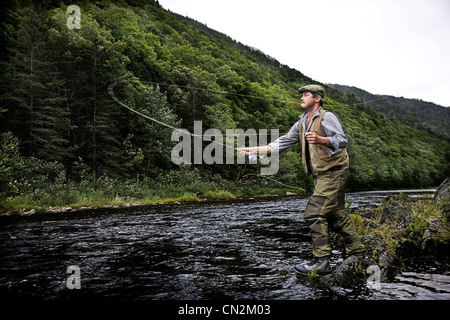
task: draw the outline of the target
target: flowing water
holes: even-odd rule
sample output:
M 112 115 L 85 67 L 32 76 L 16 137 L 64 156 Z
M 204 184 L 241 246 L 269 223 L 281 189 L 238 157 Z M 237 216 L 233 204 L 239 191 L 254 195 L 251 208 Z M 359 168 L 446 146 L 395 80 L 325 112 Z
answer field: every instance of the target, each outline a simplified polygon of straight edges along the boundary
M 139 207 L 72 212 L 60 214 L 37 214 L 26 217 L 0 217 L 0 297 L 35 297 L 53 300 L 70 298 L 95 299 L 156 300 L 253 299 L 270 300 L 329 299 L 450 299 L 450 274 L 432 269 L 406 270 L 390 283 L 382 283 L 380 289 L 358 289 L 326 288 L 312 284 L 306 278 L 298 277 L 293 271 L 293 265 L 311 257 L 311 238 L 302 216 L 308 199 L 300 197 L 283 197 L 266 199 Z M 353 207 L 381 204 L 389 196 L 399 191 L 350 193 L 346 195 Z M 69 290 L 67 283 L 69 278 L 71 285 L 79 285 L 81 289 Z M 410 196 L 422 195 L 422 190 L 411 191 Z M 337 247 L 334 261 L 339 261 L 340 253 Z M 69 265 L 79 269 L 79 273 L 68 270 Z

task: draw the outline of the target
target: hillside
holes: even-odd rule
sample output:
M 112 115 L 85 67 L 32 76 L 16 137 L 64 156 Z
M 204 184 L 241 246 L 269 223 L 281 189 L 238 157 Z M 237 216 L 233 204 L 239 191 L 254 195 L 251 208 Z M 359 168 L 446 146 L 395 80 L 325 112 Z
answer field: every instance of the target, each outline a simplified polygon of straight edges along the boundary
M 401 97 L 397 97 L 385 95 L 376 95 L 355 87 L 336 84 L 328 84 L 329 86 L 339 90 L 347 94 L 355 97 L 360 101 L 365 103 L 375 110 L 383 113 L 408 125 L 428 132 L 440 138 L 450 141 L 450 108 L 437 105 L 433 103 L 424 101 L 417 99 L 408 99 Z
M 171 151 L 175 144 L 171 139 L 172 130 L 132 113 L 114 101 L 108 93 L 108 86 L 118 81 L 115 92 L 119 99 L 134 109 L 170 125 L 193 131 L 194 121 L 202 121 L 203 129 L 214 128 L 224 132 L 228 129 L 278 129 L 283 135 L 300 115 L 298 87 L 315 81 L 259 51 L 233 41 L 220 33 L 205 32 L 163 9 L 155 1 L 129 1 L 77 2 L 81 10 L 81 29 L 68 29 L 68 4 L 32 1 L 25 5 L 14 2 L 3 10 L 1 40 L 4 45 L 0 53 L 2 72 L 0 80 L 0 129 L 2 133 L 0 155 L 0 197 L 30 196 L 34 199 L 54 199 L 56 193 L 66 202 L 87 198 L 86 194 L 114 198 L 188 195 L 201 198 L 216 193 L 266 194 L 286 190 L 287 185 L 310 190 L 312 178 L 303 176 L 299 145 L 282 154 L 279 172 L 269 180 L 259 177 L 260 164 L 247 166 L 236 164 L 197 164 L 178 166 L 171 161 Z M 348 151 L 351 159 L 350 189 L 424 187 L 438 185 L 449 173 L 449 143 L 388 117 L 359 102 L 356 98 L 325 85 L 327 94 L 324 108 L 339 114 L 349 139 Z

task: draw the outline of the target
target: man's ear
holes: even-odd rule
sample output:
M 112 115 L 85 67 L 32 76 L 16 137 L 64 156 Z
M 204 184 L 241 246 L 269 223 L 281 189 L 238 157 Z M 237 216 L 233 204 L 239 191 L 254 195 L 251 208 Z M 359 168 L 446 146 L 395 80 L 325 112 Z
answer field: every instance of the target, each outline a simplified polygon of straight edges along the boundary
M 315 99 L 314 97 L 316 103 L 317 101 L 319 104 L 322 98 L 320 95 L 317 95 Z

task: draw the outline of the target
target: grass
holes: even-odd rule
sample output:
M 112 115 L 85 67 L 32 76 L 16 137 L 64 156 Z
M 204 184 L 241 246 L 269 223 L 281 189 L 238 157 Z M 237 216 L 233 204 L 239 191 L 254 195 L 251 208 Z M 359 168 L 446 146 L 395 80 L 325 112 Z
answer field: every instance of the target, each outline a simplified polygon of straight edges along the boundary
M 33 203 L 28 196 L 20 196 L 13 198 L 5 199 L 0 202 L 0 211 L 12 214 L 18 214 L 24 209 L 27 211 L 34 209 L 38 212 L 44 212 L 48 210 L 52 207 L 70 207 L 76 209 L 84 207 L 98 207 L 123 206 L 129 203 L 139 205 L 151 205 L 167 203 L 196 202 L 202 200 L 192 194 L 187 193 L 181 195 L 178 197 L 168 197 L 154 196 L 150 198 L 136 199 L 138 198 L 123 197 L 117 196 L 113 198 L 98 196 L 98 194 L 94 195 L 84 195 L 74 202 L 59 202 L 54 200 L 50 201 L 46 201 L 45 199 L 31 199 L 35 201 Z
M 309 271 L 307 276 L 308 280 L 308 281 L 312 283 L 318 280 L 319 276 L 319 274 L 318 274 L 316 269 L 311 270 L 313 271 Z
M 70 207 L 75 209 L 83 207 L 96 207 L 123 206 L 127 204 L 146 205 L 194 202 L 205 200 L 232 200 L 240 198 L 247 198 L 261 196 L 274 196 L 285 195 L 287 191 L 302 193 L 303 189 L 293 190 L 279 187 L 275 188 L 256 184 L 252 186 L 235 184 L 221 185 L 215 183 L 198 181 L 187 183 L 176 183 L 170 182 L 164 183 L 152 181 L 148 182 L 121 183 L 114 180 L 100 181 L 97 188 L 83 183 L 67 183 L 49 186 L 43 190 L 37 189 L 12 197 L 0 199 L 0 213 L 17 214 L 34 209 L 38 212 L 44 212 L 51 208 Z

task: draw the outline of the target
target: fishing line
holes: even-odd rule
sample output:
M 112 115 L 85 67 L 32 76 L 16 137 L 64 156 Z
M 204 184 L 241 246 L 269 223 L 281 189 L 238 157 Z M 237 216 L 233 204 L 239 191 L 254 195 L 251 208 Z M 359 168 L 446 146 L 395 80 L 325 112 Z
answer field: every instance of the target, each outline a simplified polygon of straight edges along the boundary
M 135 113 L 142 117 L 174 130 L 182 130 L 178 128 L 158 120 L 148 116 L 136 110 L 121 102 L 115 95 L 113 89 L 119 81 L 115 81 L 114 83 L 110 84 L 108 88 L 108 92 L 112 99 L 122 106 L 130 111 Z
M 199 135 L 177 127 L 171 125 L 149 116 L 132 108 L 121 101 L 117 98 L 114 92 L 114 88 L 119 81 L 116 81 L 108 86 L 108 92 L 112 99 L 120 105 L 130 111 L 144 118 L 154 122 L 171 129 L 181 131 L 184 133 L 188 133 L 191 137 L 197 137 L 202 138 L 202 141 L 206 141 L 218 144 L 226 148 L 235 150 L 234 143 L 232 148 L 229 144 L 225 144 L 216 140 L 208 139 L 204 139 L 216 136 Z M 256 135 L 258 134 L 245 134 L 247 136 Z M 257 156 L 261 158 L 263 156 Z M 237 135 L 239 134 L 234 134 Z

